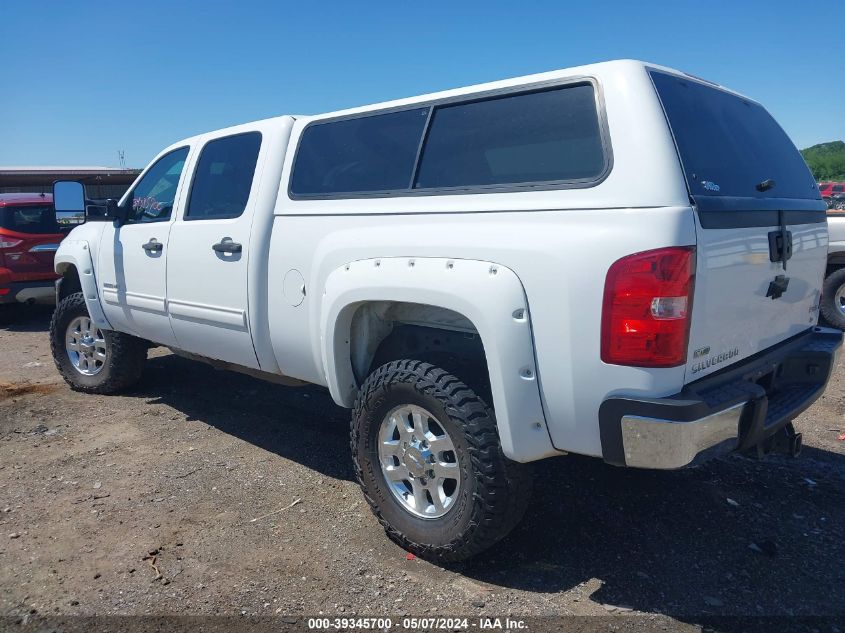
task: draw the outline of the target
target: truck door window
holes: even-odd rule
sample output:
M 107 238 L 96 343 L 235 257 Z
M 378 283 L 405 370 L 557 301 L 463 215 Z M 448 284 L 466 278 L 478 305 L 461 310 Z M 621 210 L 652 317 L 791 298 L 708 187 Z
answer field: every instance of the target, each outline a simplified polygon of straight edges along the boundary
M 189 147 L 184 147 L 172 151 L 159 159 L 146 173 L 135 187 L 131 195 L 132 205 L 132 213 L 128 220 L 131 223 L 144 223 L 166 221 L 170 218 L 180 177 L 188 154 Z
M 219 219 L 236 218 L 243 214 L 250 194 L 262 138 L 258 131 L 216 139 L 208 142 L 202 149 L 194 176 L 185 216 L 186 220 Z

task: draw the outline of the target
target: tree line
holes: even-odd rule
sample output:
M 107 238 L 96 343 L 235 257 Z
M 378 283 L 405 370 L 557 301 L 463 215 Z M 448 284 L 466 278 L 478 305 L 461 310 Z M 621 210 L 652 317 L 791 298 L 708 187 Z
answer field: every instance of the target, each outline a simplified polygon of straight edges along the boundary
M 817 181 L 845 181 L 845 141 L 834 141 L 820 144 L 801 150 L 802 155 L 810 168 L 813 175 Z

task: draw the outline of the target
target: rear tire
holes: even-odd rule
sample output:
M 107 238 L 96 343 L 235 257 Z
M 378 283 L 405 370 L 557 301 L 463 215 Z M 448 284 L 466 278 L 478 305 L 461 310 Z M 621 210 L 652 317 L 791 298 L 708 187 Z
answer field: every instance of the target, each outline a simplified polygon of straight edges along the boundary
M 147 353 L 147 345 L 145 341 L 123 333 L 95 328 L 90 318 L 83 294 L 78 292 L 65 297 L 56 307 L 50 325 L 51 350 L 55 364 L 64 379 L 73 390 L 97 394 L 113 394 L 124 390 L 134 384 L 140 378 Z
M 351 427 L 351 445 L 358 481 L 372 510 L 390 538 L 405 549 L 423 558 L 439 562 L 465 560 L 485 550 L 507 535 L 522 517 L 530 499 L 531 485 L 531 467 L 507 459 L 502 452 L 493 414 L 484 402 L 458 378 L 430 364 L 414 360 L 400 360 L 385 364 L 372 373 L 362 387 L 354 409 Z M 427 489 L 421 496 L 422 504 L 415 500 L 419 483 Z M 400 436 L 396 415 L 408 422 Z M 384 454 L 386 444 L 395 445 L 396 456 Z M 438 467 L 448 467 L 447 486 Z M 401 473 L 388 479 L 391 469 L 402 470 L 410 479 Z M 422 438 L 422 452 L 413 449 Z M 421 463 L 425 464 L 423 471 L 413 471 Z
M 824 280 L 820 308 L 822 315 L 829 325 L 845 330 L 845 268 L 841 268 L 831 274 Z

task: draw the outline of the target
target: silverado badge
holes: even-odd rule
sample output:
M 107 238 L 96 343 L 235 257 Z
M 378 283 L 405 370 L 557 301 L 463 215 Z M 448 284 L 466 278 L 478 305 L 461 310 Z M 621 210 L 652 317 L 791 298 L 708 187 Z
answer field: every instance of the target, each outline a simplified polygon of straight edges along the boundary
M 697 373 L 713 366 L 724 362 L 739 355 L 739 348 L 735 348 L 693 364 L 691 368 L 691 373 Z M 709 353 L 709 347 L 694 351 L 694 358 L 699 357 L 695 355 L 702 351 L 702 355 Z

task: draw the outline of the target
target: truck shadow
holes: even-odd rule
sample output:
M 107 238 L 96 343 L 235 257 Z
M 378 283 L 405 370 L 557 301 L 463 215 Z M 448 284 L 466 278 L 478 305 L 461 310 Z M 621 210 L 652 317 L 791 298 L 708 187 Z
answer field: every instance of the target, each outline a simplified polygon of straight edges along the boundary
M 661 613 L 692 622 L 707 616 L 845 615 L 845 605 L 837 588 L 845 581 L 845 455 L 808 447 L 799 459 L 776 456 L 760 461 L 733 455 L 694 469 L 671 472 L 629 470 L 608 466 L 599 460 L 574 456 L 543 461 L 535 465 L 535 494 L 524 521 L 501 544 L 471 562 L 449 566 L 452 570 L 501 591 L 512 588 L 546 594 L 571 592 L 585 604 L 590 601 L 604 605 L 611 614 L 629 609 L 649 613 Z M 334 478 L 353 480 L 348 441 L 348 412 L 335 406 L 324 388 L 285 388 L 168 355 L 151 358 L 138 393 L 154 402 L 165 403 L 224 432 Z M 714 628 L 732 630 L 728 621 Z
M 205 364 L 168 354 L 149 358 L 145 368 L 144 377 L 137 391 L 151 402 L 166 404 L 184 413 L 189 420 L 199 420 L 235 437 L 336 479 L 354 480 L 354 474 L 349 453 L 349 412 L 335 405 L 324 388 L 313 386 L 294 388 L 272 384 L 234 372 L 217 370 Z
M 37 332 L 42 331 L 46 333 L 49 329 L 50 322 L 54 308 L 52 305 L 32 305 L 12 304 L 0 306 L 0 330 L 12 332 Z
M 572 591 L 603 605 L 612 614 L 630 609 L 650 613 L 661 613 L 696 623 L 702 616 L 845 615 L 845 608 L 834 587 L 845 581 L 845 568 L 840 564 L 845 550 L 845 456 L 808 447 L 799 459 L 775 456 L 759 461 L 737 456 L 716 460 L 698 468 L 672 472 L 622 470 L 589 458 L 573 457 L 537 463 L 535 495 L 524 521 L 495 552 L 454 569 L 472 578 L 495 585 L 548 593 Z M 717 630 L 734 630 L 730 620 L 710 624 Z M 773 630 L 788 624 L 769 622 Z

